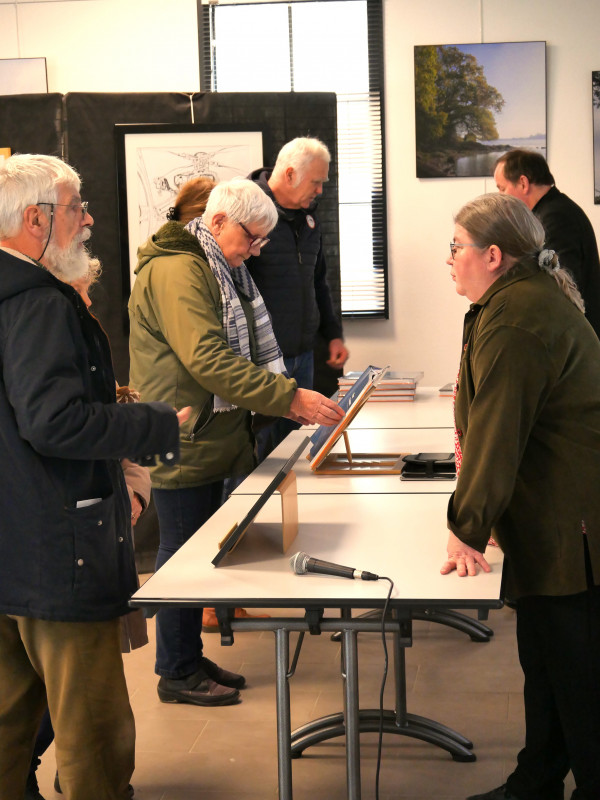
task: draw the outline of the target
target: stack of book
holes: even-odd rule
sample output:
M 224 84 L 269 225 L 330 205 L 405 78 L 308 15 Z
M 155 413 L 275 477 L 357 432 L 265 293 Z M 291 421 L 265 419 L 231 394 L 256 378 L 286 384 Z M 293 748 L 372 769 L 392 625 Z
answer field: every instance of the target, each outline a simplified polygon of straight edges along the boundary
M 439 388 L 439 397 L 453 397 L 454 393 L 454 384 L 455 383 L 451 382 L 444 385 Z
M 419 381 L 423 376 L 423 372 L 406 372 L 388 371 L 374 389 L 367 402 L 401 402 L 414 400 L 416 388 Z M 338 399 L 342 398 L 362 373 L 355 371 L 351 371 L 338 379 Z

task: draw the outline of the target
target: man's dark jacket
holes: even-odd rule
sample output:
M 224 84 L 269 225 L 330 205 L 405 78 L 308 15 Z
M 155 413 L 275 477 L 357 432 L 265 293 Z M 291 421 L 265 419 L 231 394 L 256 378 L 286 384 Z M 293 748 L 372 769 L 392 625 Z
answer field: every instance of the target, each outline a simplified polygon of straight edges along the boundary
M 570 271 L 576 282 L 585 303 L 585 315 L 600 339 L 600 260 L 593 226 L 583 210 L 573 201 L 554 186 L 533 207 L 533 212 L 543 224 L 546 235 L 545 246 L 554 250 L 558 253 L 561 265 Z
M 122 456 L 138 460 L 156 452 L 173 459 L 178 457 L 178 421 L 172 408 L 160 403 L 116 405 L 115 384 L 108 342 L 98 322 L 89 314 L 77 292 L 39 266 L 0 249 L 0 613 L 63 621 L 99 621 L 114 618 L 127 611 L 127 600 L 137 587 L 131 532 L 131 510 L 120 463 Z M 81 501 L 100 500 L 82 507 Z
M 321 227 L 315 213 L 316 202 L 307 209 L 284 209 L 276 201 L 268 185 L 268 181 L 272 171 L 263 168 L 253 172 L 250 176 L 274 202 L 279 216 L 278 223 L 269 234 L 270 241 L 260 252 L 260 256 L 248 258 L 246 264 L 263 297 L 272 319 L 275 336 L 285 357 L 295 357 L 314 348 L 316 332 L 320 331 L 327 342 L 342 337 L 342 329 L 334 311 L 326 278 L 326 264 L 322 246 Z

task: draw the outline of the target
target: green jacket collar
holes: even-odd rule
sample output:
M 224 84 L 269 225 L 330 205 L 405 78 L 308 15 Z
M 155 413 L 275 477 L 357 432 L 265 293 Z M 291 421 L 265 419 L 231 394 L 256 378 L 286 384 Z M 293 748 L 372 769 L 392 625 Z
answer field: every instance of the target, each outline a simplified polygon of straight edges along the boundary
M 522 280 L 530 278 L 539 273 L 539 267 L 533 262 L 526 263 L 522 262 L 517 262 L 510 270 L 499 277 L 487 290 L 477 302 L 471 304 L 470 309 L 473 311 L 477 311 L 486 305 L 494 295 L 503 290 L 507 287 Z

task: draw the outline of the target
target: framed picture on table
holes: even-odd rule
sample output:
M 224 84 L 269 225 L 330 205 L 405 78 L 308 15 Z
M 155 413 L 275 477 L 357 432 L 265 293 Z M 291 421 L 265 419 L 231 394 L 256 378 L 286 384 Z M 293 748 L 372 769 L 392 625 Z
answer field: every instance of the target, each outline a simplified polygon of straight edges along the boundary
M 346 430 L 389 369 L 389 366 L 381 368 L 369 365 L 351 387 L 338 402 L 341 408 L 346 412 L 344 417 L 337 425 L 325 426 L 320 426 L 311 437 L 311 447 L 309 453 L 311 471 L 316 471 L 321 467 L 330 454 L 333 447 L 342 436 L 346 437 Z M 353 460 L 348 447 L 346 438 L 348 466 L 352 465 Z
M 297 533 L 297 494 L 294 480 L 292 490 L 295 502 L 295 521 L 291 524 L 295 529 L 288 533 L 285 516 L 286 512 L 284 500 L 283 487 L 291 474 L 292 468 L 311 440 L 306 436 L 292 454 L 278 471 L 267 487 L 252 506 L 242 520 L 233 527 L 219 544 L 219 550 L 211 562 L 215 567 L 219 566 L 227 554 L 235 548 L 270 497 L 278 490 L 282 493 L 282 513 L 283 517 L 282 550 L 285 551 Z
M 158 124 L 128 125 L 115 125 L 122 278 L 124 296 L 128 297 L 135 278 L 134 270 L 137 263 L 137 248 L 167 221 L 167 214 L 183 184 L 196 177 L 205 177 L 217 182 L 237 177 L 246 177 L 256 165 L 264 163 L 262 130 L 235 125 L 225 127 L 203 124 L 191 125 Z

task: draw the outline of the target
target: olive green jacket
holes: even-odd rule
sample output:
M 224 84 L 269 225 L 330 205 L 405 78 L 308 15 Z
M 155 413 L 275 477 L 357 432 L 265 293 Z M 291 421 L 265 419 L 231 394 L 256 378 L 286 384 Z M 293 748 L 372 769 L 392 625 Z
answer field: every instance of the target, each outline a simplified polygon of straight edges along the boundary
M 219 287 L 196 238 L 190 234 L 177 222 L 169 222 L 138 249 L 137 277 L 129 301 L 130 329 L 130 382 L 146 401 L 158 398 L 178 409 L 192 406 L 191 418 L 180 428 L 181 458 L 176 466 L 157 465 L 151 469 L 152 485 L 157 488 L 178 488 L 195 486 L 250 472 L 255 467 L 254 440 L 250 426 L 251 410 L 267 415 L 282 416 L 288 412 L 297 386 L 294 380 L 258 367 L 246 359 L 235 354 L 228 345 L 222 325 L 222 307 Z M 239 407 L 235 410 L 215 413 L 212 400 L 215 394 Z M 249 301 L 240 296 L 246 316 L 251 323 L 252 313 Z M 253 327 L 249 325 L 251 349 L 254 353 Z
M 600 583 L 600 342 L 582 313 L 567 299 L 551 276 L 532 265 L 519 264 L 497 280 L 465 316 L 463 347 L 455 409 L 456 424 L 463 457 L 457 488 L 449 503 L 448 526 L 461 540 L 483 553 L 491 533 L 506 555 L 506 592 L 508 596 L 574 594 L 587 589 L 583 537 L 589 547 L 596 585 Z

